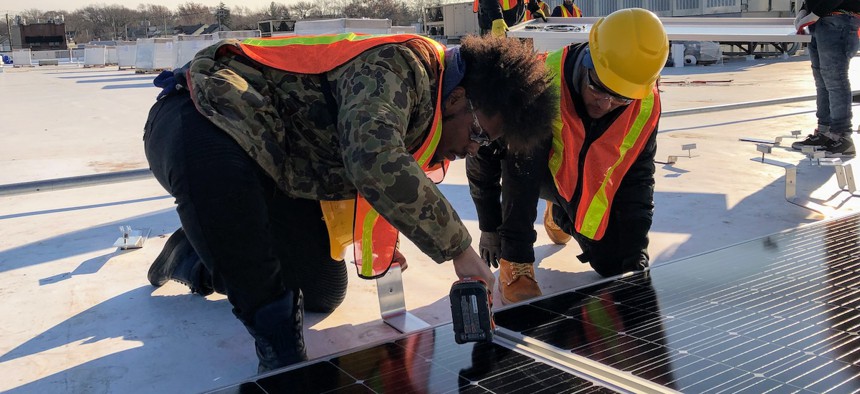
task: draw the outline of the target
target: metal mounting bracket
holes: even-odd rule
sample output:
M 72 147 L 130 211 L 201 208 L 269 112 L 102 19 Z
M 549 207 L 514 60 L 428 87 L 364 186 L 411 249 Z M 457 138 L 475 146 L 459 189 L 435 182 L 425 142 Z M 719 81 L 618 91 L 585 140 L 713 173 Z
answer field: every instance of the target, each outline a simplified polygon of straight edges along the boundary
M 133 229 L 129 226 L 120 226 L 119 229 L 122 235 L 114 242 L 113 246 L 123 250 L 130 249 L 137 249 L 142 247 L 149 235 L 150 229 L 147 228 L 143 229 Z
M 756 147 L 757 151 L 761 152 L 762 154 L 761 161 L 764 162 L 766 154 L 770 154 L 772 151 L 772 146 L 767 144 L 757 144 Z
M 739 139 L 740 141 L 757 143 L 758 144 L 768 144 L 774 146 L 782 146 L 782 142 L 785 137 L 783 136 L 778 136 L 772 141 L 765 139 L 746 137 L 742 137 Z M 802 130 L 793 130 L 789 132 L 796 140 L 800 135 Z
M 406 310 L 405 299 L 400 264 L 393 264 L 385 275 L 377 279 L 377 289 L 380 306 L 381 316 L 385 323 L 402 333 L 410 332 L 430 327 L 430 324 L 415 316 Z
M 692 158 L 697 156 L 692 155 L 692 150 L 696 149 L 697 147 L 696 143 L 692 143 L 690 144 L 683 144 L 681 147 L 682 150 L 687 152 L 687 156 L 675 155 L 669 155 L 666 161 L 664 162 L 659 161 L 655 160 L 654 162 L 660 164 L 666 164 L 670 165 L 676 163 L 680 157 Z
M 798 198 L 797 193 L 797 167 L 794 165 L 762 157 L 761 159 L 755 158 L 750 160 L 781 167 L 785 169 L 785 200 L 792 204 L 815 212 L 828 217 L 835 209 L 830 207 L 816 203 L 806 198 Z M 837 179 L 837 183 L 840 190 L 849 192 L 853 198 L 856 189 L 856 184 L 854 179 L 852 167 L 850 162 L 843 162 L 838 158 L 824 158 L 824 151 L 815 151 L 816 156 L 821 156 L 816 158 L 814 163 L 821 166 L 833 166 Z
M 824 166 L 833 166 L 837 180 L 838 187 L 842 190 L 848 192 L 853 195 L 857 190 L 853 172 L 851 160 L 843 162 L 840 158 L 834 158 L 830 159 L 827 158 L 819 160 L 819 165 Z

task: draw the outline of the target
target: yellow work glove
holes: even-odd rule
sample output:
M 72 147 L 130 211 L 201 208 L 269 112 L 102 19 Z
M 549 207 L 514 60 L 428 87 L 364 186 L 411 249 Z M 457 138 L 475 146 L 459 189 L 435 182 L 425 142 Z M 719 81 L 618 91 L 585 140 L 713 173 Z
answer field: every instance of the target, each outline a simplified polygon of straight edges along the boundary
M 491 31 L 494 36 L 499 37 L 505 37 L 508 30 L 508 27 L 504 20 L 505 19 L 497 19 L 492 21 L 492 29 Z

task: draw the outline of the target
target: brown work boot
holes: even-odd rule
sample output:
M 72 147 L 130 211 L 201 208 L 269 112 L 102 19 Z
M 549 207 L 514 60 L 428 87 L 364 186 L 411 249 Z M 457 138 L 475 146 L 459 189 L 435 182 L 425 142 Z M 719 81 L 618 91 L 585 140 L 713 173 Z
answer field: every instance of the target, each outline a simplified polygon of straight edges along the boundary
M 566 233 L 554 222 L 552 212 L 554 205 L 553 203 L 547 202 L 543 218 L 543 222 L 546 233 L 553 243 L 559 245 L 564 245 L 571 239 L 570 235 Z
M 516 263 L 508 261 L 504 259 L 500 259 L 499 278 L 498 285 L 500 293 L 502 304 L 514 303 L 534 298 L 543 295 L 535 279 L 533 263 Z

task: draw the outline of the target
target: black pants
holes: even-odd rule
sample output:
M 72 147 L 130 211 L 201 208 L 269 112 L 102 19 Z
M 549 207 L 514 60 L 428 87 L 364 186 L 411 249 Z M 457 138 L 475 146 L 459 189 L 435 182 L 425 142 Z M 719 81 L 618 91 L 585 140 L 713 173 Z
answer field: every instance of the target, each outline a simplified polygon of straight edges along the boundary
M 641 218 L 635 213 L 627 213 L 614 206 L 604 237 L 599 241 L 592 240 L 574 231 L 572 221 L 576 214 L 576 205 L 566 201 L 559 195 L 548 167 L 550 143 L 540 145 L 527 155 L 514 154 L 494 144 L 480 149 L 477 156 L 466 158 L 466 169 L 472 197 L 475 202 L 481 230 L 498 232 L 502 240 L 501 257 L 509 261 L 524 262 L 535 262 L 534 247 L 536 233 L 534 229 L 537 213 L 536 209 L 539 199 L 544 199 L 562 208 L 553 210 L 555 221 L 567 234 L 571 234 L 584 252 L 579 257 L 601 275 L 607 277 L 643 268 L 648 264 L 648 235 L 643 238 L 640 234 L 647 234 L 651 224 L 650 218 Z
M 158 181 L 176 200 L 178 215 L 189 240 L 209 270 L 223 282 L 236 316 L 248 324 L 258 308 L 278 298 L 286 288 L 294 289 L 313 282 L 318 271 L 307 269 L 335 263 L 330 257 L 327 233 L 318 201 L 291 198 L 276 188 L 275 183 L 230 136 L 198 113 L 186 92 L 171 95 L 154 103 L 146 123 L 144 138 L 145 152 L 152 171 Z M 340 291 L 339 300 L 343 299 L 346 282 L 341 288 L 328 291 Z M 304 289 L 306 298 L 315 296 Z M 346 274 L 341 260 L 339 268 Z

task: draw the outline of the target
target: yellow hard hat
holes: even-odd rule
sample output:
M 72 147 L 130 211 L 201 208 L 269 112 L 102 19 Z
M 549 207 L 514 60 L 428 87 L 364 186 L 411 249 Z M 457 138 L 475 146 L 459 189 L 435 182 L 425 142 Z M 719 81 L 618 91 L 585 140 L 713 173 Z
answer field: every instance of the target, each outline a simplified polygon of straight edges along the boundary
M 589 36 L 589 44 L 591 56 L 597 76 L 604 85 L 619 95 L 635 99 L 642 99 L 650 93 L 668 57 L 669 43 L 662 23 L 656 15 L 647 10 L 639 8 L 629 8 L 616 11 L 600 19 L 592 26 Z

